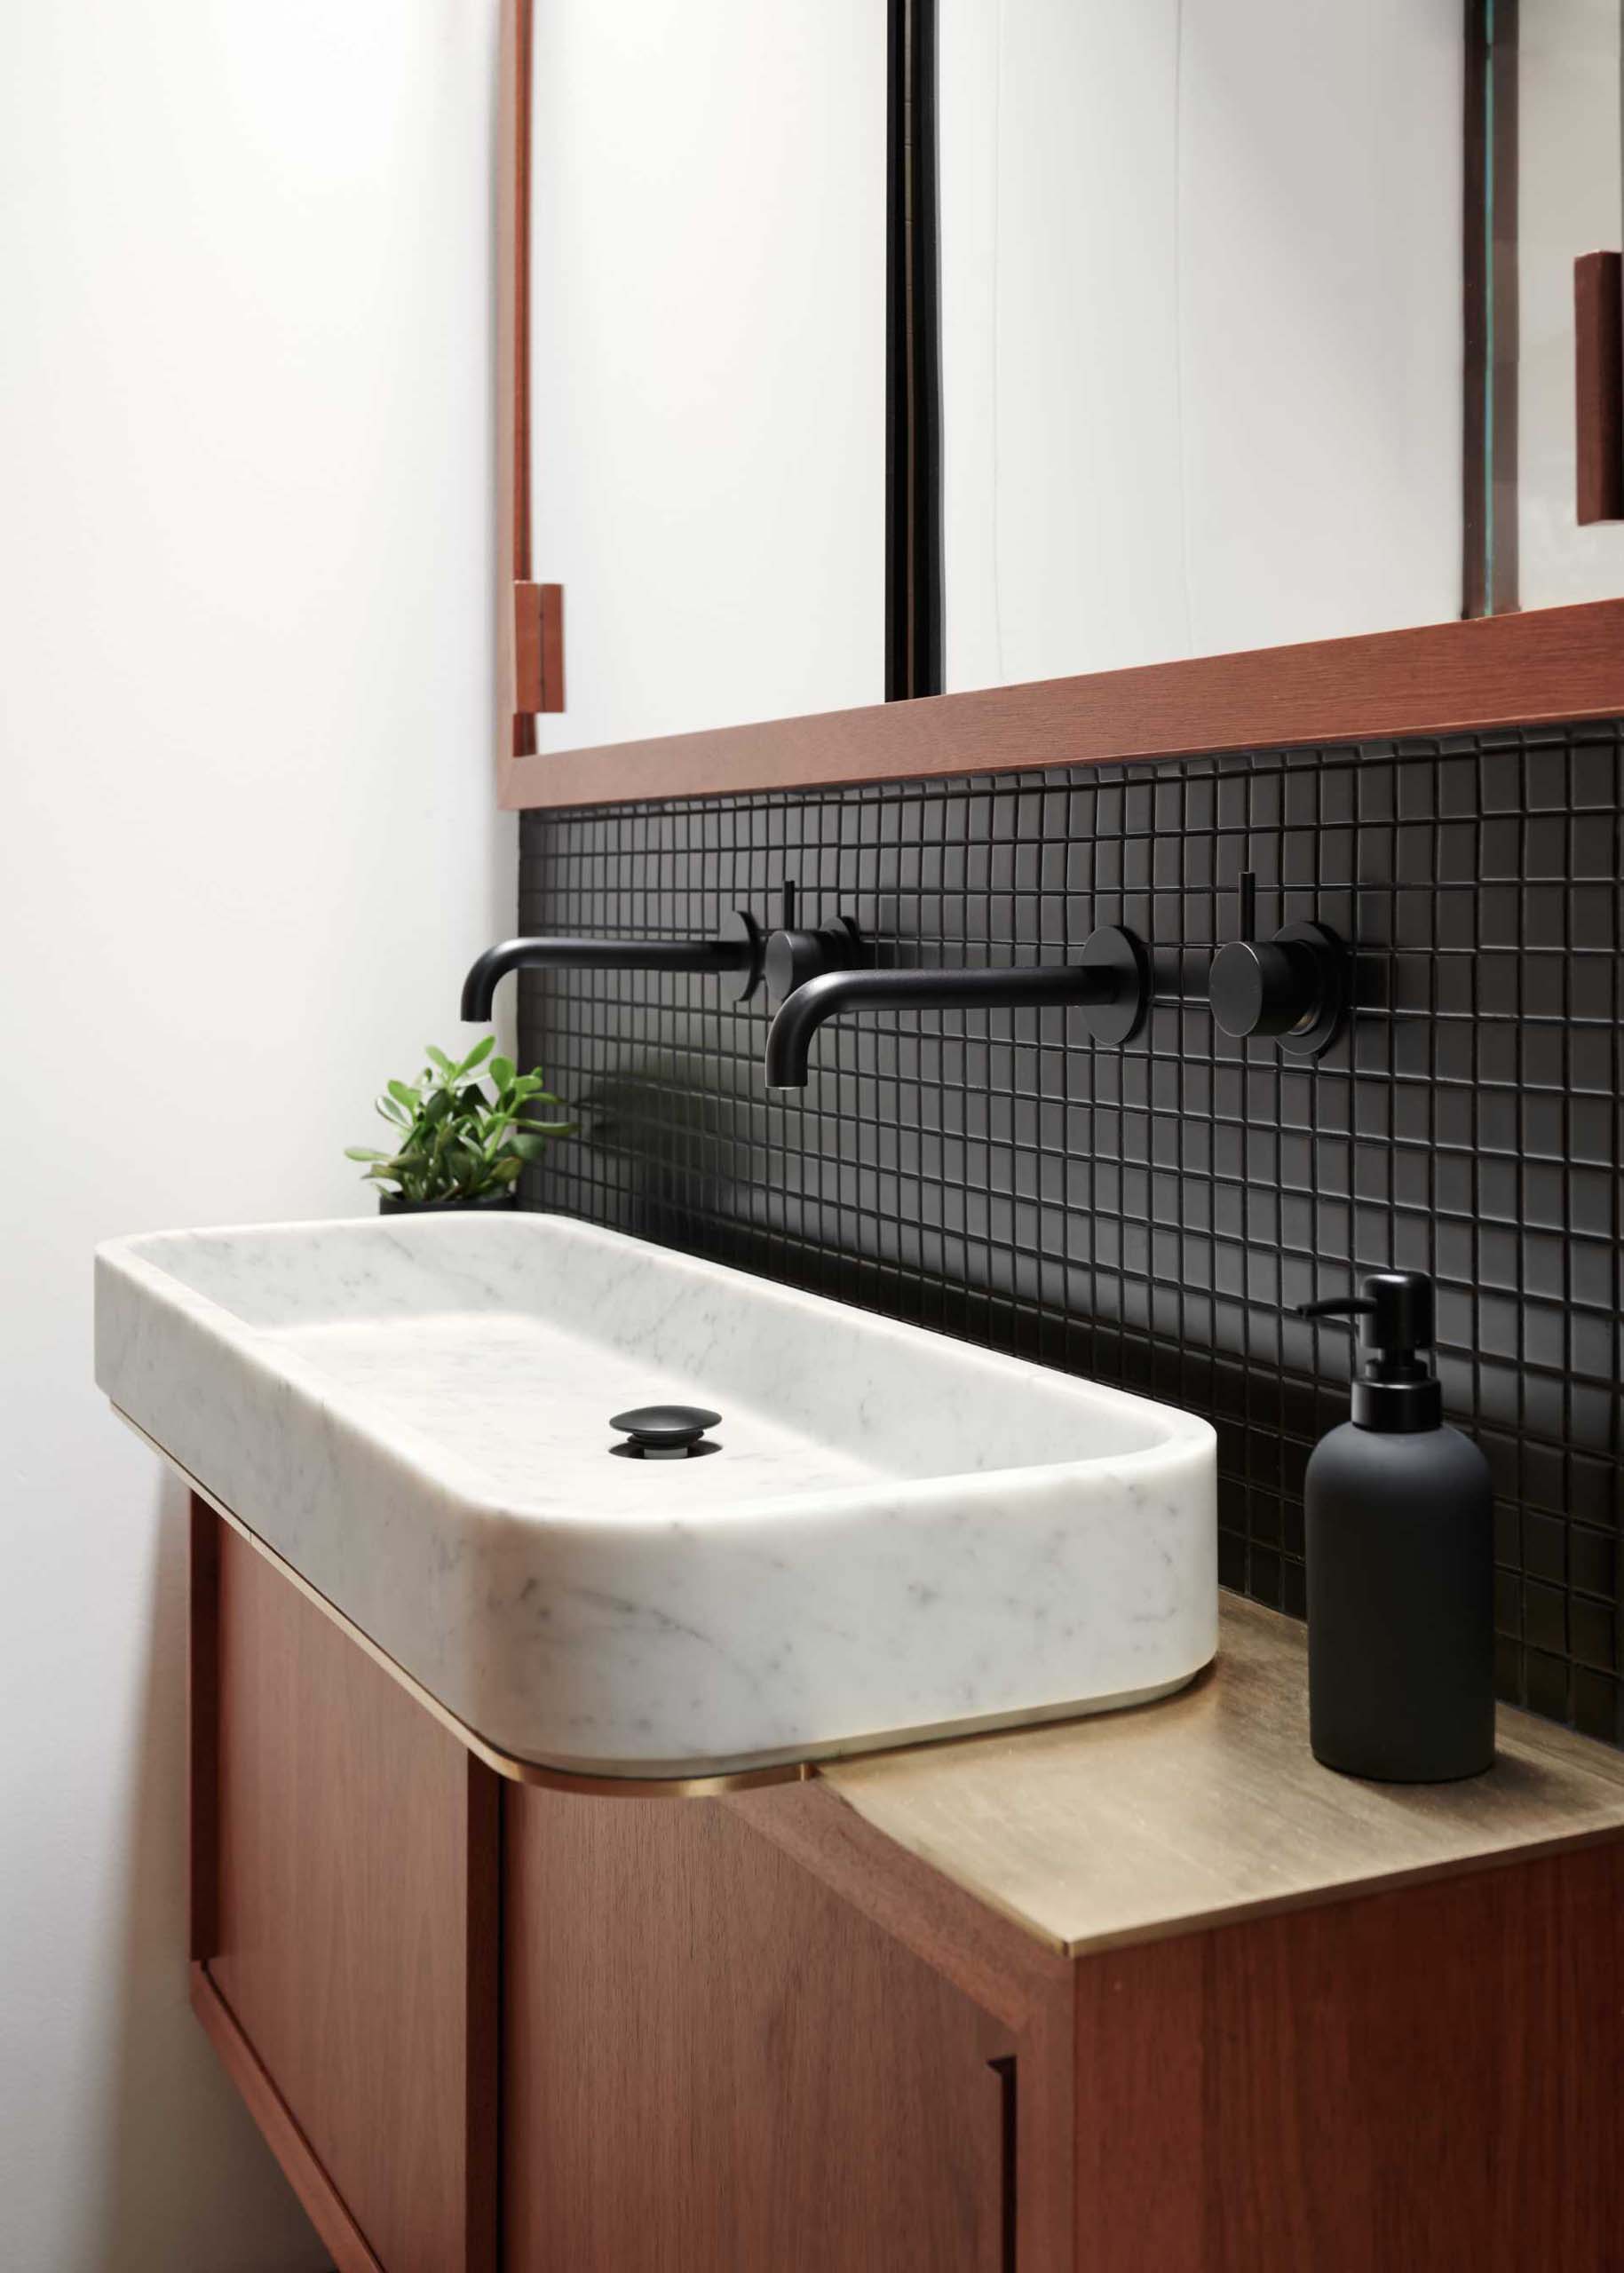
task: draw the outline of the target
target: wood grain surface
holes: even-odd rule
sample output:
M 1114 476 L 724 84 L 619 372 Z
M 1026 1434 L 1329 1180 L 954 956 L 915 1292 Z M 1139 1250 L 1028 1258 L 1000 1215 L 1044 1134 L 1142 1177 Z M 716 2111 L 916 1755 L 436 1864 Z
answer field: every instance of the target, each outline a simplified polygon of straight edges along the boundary
M 969 1738 L 822 1766 L 819 1779 L 890 1838 L 1057 1949 L 1076 1953 L 1184 1931 L 1195 1925 L 1302 1906 L 1359 1890 L 1507 1863 L 1533 1852 L 1624 1835 L 1624 1755 L 1532 1715 L 1501 1707 L 1496 1765 L 1484 1777 L 1434 1786 L 1375 1784 L 1336 1775 L 1314 1762 L 1308 1745 L 1305 1631 L 1301 1624 L 1232 1595 L 1224 1596 L 1217 1667 L 1183 1694 L 1152 1706 L 1033 1730 Z
M 1017 2049 L 1008 2029 L 719 1802 L 615 1803 L 505 1788 L 504 2242 L 510 2273 L 1006 2273 L 1005 2077 L 990 2063 Z
M 1617 2273 L 1624 2251 L 1624 1849 L 1616 1845 L 1089 1959 L 1078 1967 L 1078 2273 Z
M 504 2273 L 1617 2273 L 1624 2248 L 1624 1761 L 1557 1728 L 1504 1715 L 1498 1768 L 1454 1787 L 1374 1787 L 1312 1769 L 1303 1730 L 1301 1629 L 1248 1603 L 1228 1603 L 1222 1672 L 1179 1701 L 1090 1722 L 851 1763 L 812 1782 L 676 1804 L 503 1785 L 273 1564 L 197 1500 L 193 1509 L 194 1868 L 218 1877 L 194 1905 L 193 2004 L 344 2273 L 495 2273 L 500 2209 Z M 1141 1924 L 1065 1954 L 977 1881 L 1041 1874 L 1065 1858 L 1064 1899 L 1127 1903 Z
M 210 1506 L 194 1493 L 189 1496 L 189 1551 L 187 1702 L 188 1957 L 194 1963 L 206 1961 L 218 1948 L 219 1869 L 218 1837 L 219 1826 L 219 1546 L 222 1525 Z
M 512 585 L 515 701 L 518 709 L 534 713 L 561 712 L 565 707 L 563 606 L 563 586 L 519 581 Z
M 646 741 L 510 758 L 502 768 L 500 802 L 508 808 L 532 809 L 1159 758 L 1241 748 L 1463 732 L 1494 725 L 1624 715 L 1624 600 L 1607 601 L 1002 687 Z
M 1624 256 L 1611 250 L 1581 255 L 1574 263 L 1575 338 L 1576 518 L 1580 526 L 1624 519 Z
M 237 2091 L 281 2167 L 319 2237 L 333 2258 L 336 2273 L 386 2273 L 321 2164 L 308 2141 L 211 1979 L 207 1966 L 194 1962 L 191 1968 L 191 2004 Z
M 213 1514 L 218 1545 L 218 1887 L 207 1976 L 359 2231 L 389 2273 L 492 2273 L 495 2263 L 495 2120 L 499 1898 L 497 1780 Z
M 1014 2133 L 1011 2166 L 1018 2169 L 1013 2244 L 1022 2273 L 1058 2273 L 1071 2266 L 1073 2170 L 1073 1966 L 875 1829 L 817 1780 L 804 1786 L 730 1795 L 719 1803 L 828 1889 L 831 1894 L 924 1963 L 1001 2025 L 1007 2036 L 1016 2071 L 1002 2105 Z

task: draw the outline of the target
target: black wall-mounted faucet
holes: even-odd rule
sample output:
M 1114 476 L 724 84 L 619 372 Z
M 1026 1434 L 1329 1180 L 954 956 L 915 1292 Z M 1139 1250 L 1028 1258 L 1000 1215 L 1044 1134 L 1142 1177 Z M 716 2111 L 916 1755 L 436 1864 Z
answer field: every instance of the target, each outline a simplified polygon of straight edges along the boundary
M 797 925 L 797 893 L 794 883 L 783 883 L 780 925 L 769 936 L 749 912 L 733 909 L 714 939 L 703 940 L 617 940 L 555 937 L 511 939 L 489 947 L 470 969 L 463 987 L 461 1016 L 467 1022 L 483 1022 L 489 1019 L 495 985 L 510 971 L 522 968 L 602 969 L 702 973 L 735 978 L 739 1001 L 749 1000 L 764 978 L 769 994 L 780 1000 L 815 975 L 854 968 L 861 959 L 862 945 L 855 926 L 843 915 L 813 929 Z
M 463 981 L 460 1014 L 464 1021 L 483 1022 L 490 1018 L 495 986 L 505 974 L 519 968 L 564 968 L 706 973 L 735 978 L 740 1001 L 752 995 L 763 975 L 764 943 L 761 928 L 748 913 L 735 909 L 725 920 L 716 939 L 694 940 L 622 940 L 558 937 L 517 939 L 494 945 L 476 960 Z
M 1066 965 L 964 970 L 844 970 L 813 977 L 788 995 L 774 1018 L 766 1046 L 765 1080 L 772 1089 L 798 1089 L 806 1086 L 812 1038 L 822 1023 L 845 1011 L 866 1010 L 934 1010 L 1078 1006 L 1089 1010 L 1096 1040 L 1121 1043 L 1131 1038 L 1144 1020 L 1152 996 L 1148 954 L 1139 939 L 1126 931 L 1106 926 L 1090 935 L 1075 962 Z
M 813 928 L 798 924 L 796 886 L 788 879 L 783 883 L 780 923 L 766 942 L 764 967 L 767 992 L 773 1000 L 781 1001 L 816 977 L 857 969 L 864 958 L 863 942 L 853 922 L 843 915 Z

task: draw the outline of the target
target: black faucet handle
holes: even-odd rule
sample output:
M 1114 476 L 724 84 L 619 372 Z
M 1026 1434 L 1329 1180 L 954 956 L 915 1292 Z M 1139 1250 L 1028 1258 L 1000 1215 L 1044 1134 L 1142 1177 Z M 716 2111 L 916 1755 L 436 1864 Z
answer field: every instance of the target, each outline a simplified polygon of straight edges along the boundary
M 1311 945 L 1278 939 L 1272 941 L 1235 940 L 1218 948 L 1209 971 L 1209 1002 L 1219 1029 L 1237 1040 L 1259 1035 L 1278 1039 L 1292 1035 L 1306 1021 L 1317 1018 L 1321 996 L 1319 958 Z
M 1347 954 L 1339 936 L 1316 921 L 1282 926 L 1268 942 L 1256 939 L 1256 876 L 1250 870 L 1239 878 L 1240 936 L 1216 949 L 1208 973 L 1208 1002 L 1219 1030 L 1237 1040 L 1260 1035 L 1275 1040 L 1282 1050 L 1296 1055 L 1318 1057 L 1341 1033 L 1347 1010 Z
M 848 917 L 839 916 L 816 928 L 799 927 L 791 921 L 772 934 L 765 946 L 764 970 L 767 991 L 772 998 L 780 1002 L 807 981 L 831 972 L 859 969 L 865 960 L 863 943 L 854 923 Z M 786 915 L 791 917 L 795 915 L 795 887 L 785 884 Z

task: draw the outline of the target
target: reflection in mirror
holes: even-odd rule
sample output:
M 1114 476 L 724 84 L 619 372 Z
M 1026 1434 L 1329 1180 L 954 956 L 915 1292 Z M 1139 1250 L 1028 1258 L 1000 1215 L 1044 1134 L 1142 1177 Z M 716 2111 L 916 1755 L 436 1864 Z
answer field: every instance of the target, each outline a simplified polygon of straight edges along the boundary
M 567 709 L 539 722 L 544 748 L 573 748 L 882 701 L 885 688 L 886 14 L 867 0 L 535 0 L 531 131 L 531 394 L 533 574 L 564 585 Z
M 1516 40 L 1516 91 L 1511 150 L 1502 154 L 1502 166 L 1514 169 L 1515 274 L 1512 301 L 1517 323 L 1516 466 L 1517 598 L 1531 608 L 1609 597 L 1624 592 L 1624 526 L 1615 520 L 1580 527 L 1575 516 L 1574 262 L 1586 253 L 1619 248 L 1624 191 L 1620 169 L 1620 0 L 1530 0 L 1517 11 L 1498 0 L 1501 33 Z
M 938 0 L 947 687 L 951 690 L 1446 620 L 1461 613 L 1462 21 L 1458 0 Z
M 888 693 L 987 686 L 1397 629 L 1624 592 L 1624 375 L 1620 350 L 1620 0 L 1009 0 L 529 1 L 532 576 L 565 587 L 566 710 L 537 722 L 548 752 L 877 703 Z M 1576 361 L 1575 261 L 1582 266 L 1590 356 Z

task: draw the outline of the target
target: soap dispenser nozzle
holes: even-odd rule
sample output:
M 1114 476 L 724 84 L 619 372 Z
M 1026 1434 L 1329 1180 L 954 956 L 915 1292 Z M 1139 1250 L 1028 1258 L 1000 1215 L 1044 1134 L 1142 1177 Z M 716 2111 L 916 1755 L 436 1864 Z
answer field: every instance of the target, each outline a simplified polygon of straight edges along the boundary
M 1357 1319 L 1362 1361 L 1360 1375 L 1352 1385 L 1352 1419 L 1357 1426 L 1382 1431 L 1412 1432 L 1438 1427 L 1443 1414 L 1438 1382 L 1417 1352 L 1431 1347 L 1434 1338 L 1433 1281 L 1424 1273 L 1382 1271 L 1365 1277 L 1360 1295 L 1328 1298 L 1296 1306 L 1300 1317 Z

